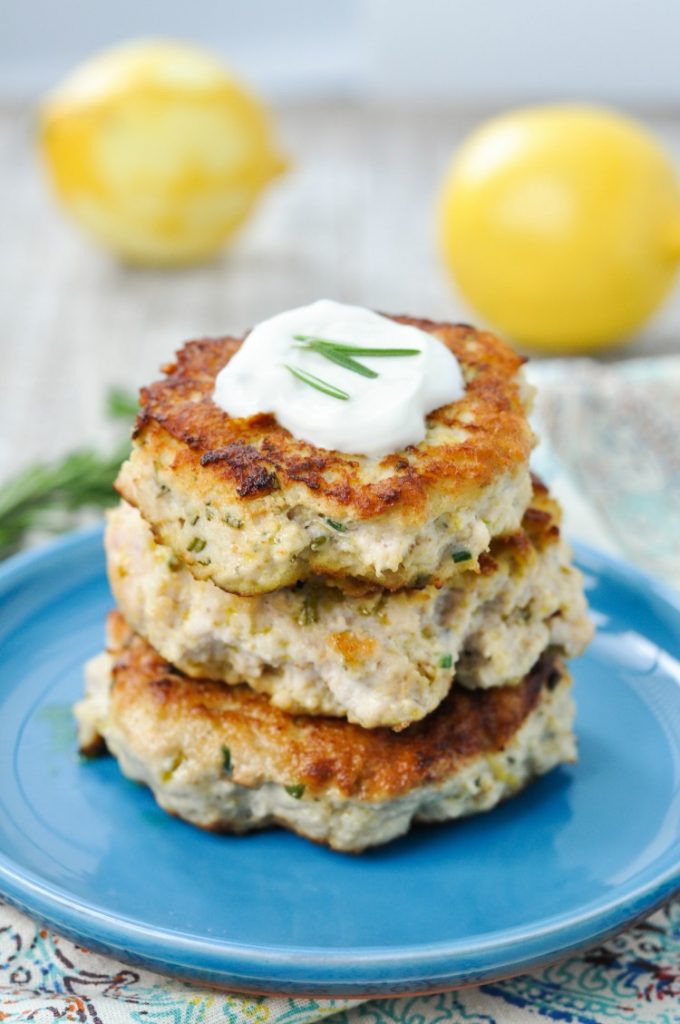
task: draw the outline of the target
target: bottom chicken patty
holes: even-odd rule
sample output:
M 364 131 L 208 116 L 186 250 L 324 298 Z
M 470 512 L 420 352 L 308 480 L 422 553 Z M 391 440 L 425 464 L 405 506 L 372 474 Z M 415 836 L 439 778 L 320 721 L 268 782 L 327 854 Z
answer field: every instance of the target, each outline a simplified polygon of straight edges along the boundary
M 547 651 L 518 685 L 481 690 L 454 687 L 434 713 L 399 733 L 383 728 L 369 730 L 336 718 L 287 715 L 247 686 L 225 686 L 210 680 L 188 678 L 161 658 L 148 643 L 130 630 L 118 612 L 110 615 L 108 650 L 88 665 L 86 695 L 76 708 L 81 750 L 90 756 L 108 747 L 126 776 L 149 786 L 161 808 L 202 828 L 240 833 L 277 824 L 338 850 L 358 852 L 404 834 L 414 822 L 439 822 L 487 810 L 522 789 L 531 779 L 576 756 L 572 728 L 574 712 L 569 675 L 556 654 Z

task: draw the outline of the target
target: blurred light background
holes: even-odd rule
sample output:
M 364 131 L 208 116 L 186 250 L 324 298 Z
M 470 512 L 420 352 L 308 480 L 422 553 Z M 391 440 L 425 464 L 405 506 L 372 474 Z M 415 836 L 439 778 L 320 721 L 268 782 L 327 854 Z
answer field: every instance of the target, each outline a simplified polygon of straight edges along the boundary
M 195 0 L 190 5 L 172 0 L 120 0 L 116 2 L 27 0 L 3 5 L 0 39 L 0 192 L 4 244 L 0 261 L 0 342 L 3 400 L 0 404 L 0 478 L 35 456 L 51 457 L 87 440 L 104 440 L 109 434 L 102 411 L 105 389 L 112 383 L 133 387 L 156 376 L 158 367 L 186 337 L 237 331 L 278 310 L 326 296 L 388 310 L 452 319 L 472 316 L 452 289 L 437 256 L 434 235 L 434 201 L 445 169 L 458 144 L 480 120 L 520 103 L 568 99 L 606 102 L 644 119 L 680 167 L 680 80 L 677 45 L 680 34 L 680 6 L 670 0 L 633 2 L 574 0 L 569 4 L 531 0 L 354 0 L 334 4 L 308 0 Z M 166 37 L 210 47 L 272 107 L 282 147 L 292 160 L 290 172 L 270 188 L 254 215 L 221 258 L 207 265 L 169 271 L 131 269 L 90 243 L 57 208 L 40 167 L 34 143 L 37 101 L 72 67 L 99 49 L 138 37 Z M 675 351 L 680 322 L 680 296 L 676 293 L 634 343 L 614 357 Z
M 210 47 L 261 91 L 279 101 L 351 98 L 359 101 L 384 100 L 494 105 L 569 97 L 636 106 L 671 107 L 680 100 L 677 48 L 680 11 L 674 0 L 621 1 L 617 0 L 573 0 L 568 4 L 543 0 L 344 0 L 338 4 L 313 0 L 196 0 L 189 4 L 159 0 L 118 0 L 114 4 L 85 0 L 56 4 L 49 0 L 28 0 L 5 4 L 0 42 L 0 89 L 5 97 L 37 96 L 82 59 L 99 49 L 134 37 L 164 35 Z

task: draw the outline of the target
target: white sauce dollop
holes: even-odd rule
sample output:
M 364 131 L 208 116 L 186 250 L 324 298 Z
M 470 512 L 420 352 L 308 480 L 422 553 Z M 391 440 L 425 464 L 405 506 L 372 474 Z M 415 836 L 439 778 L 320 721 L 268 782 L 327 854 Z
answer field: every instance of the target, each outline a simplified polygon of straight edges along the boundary
M 231 417 L 246 417 L 269 412 L 297 438 L 323 448 L 370 456 L 383 456 L 424 440 L 426 429 L 425 417 L 433 410 L 463 397 L 464 383 L 459 363 L 442 341 L 414 327 L 398 324 L 367 309 L 324 300 L 282 313 L 256 325 L 230 362 L 218 373 L 213 399 Z M 312 336 L 355 346 L 385 349 L 419 349 L 419 355 L 395 357 L 357 355 L 353 358 L 379 375 L 370 379 L 334 363 L 318 353 L 301 348 L 294 335 Z M 285 366 L 292 367 L 326 382 L 350 396 L 346 401 L 326 394 L 296 378 Z

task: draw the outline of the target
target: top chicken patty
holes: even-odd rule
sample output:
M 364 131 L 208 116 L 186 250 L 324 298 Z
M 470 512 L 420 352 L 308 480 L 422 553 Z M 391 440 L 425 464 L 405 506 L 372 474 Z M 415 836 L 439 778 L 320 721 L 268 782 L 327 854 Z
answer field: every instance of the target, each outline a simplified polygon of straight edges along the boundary
M 140 511 L 159 539 L 200 579 L 210 579 L 225 590 L 242 595 L 266 593 L 318 575 L 350 589 L 381 587 L 391 590 L 445 580 L 460 571 L 474 568 L 493 536 L 517 530 L 531 495 L 528 461 L 534 438 L 525 416 L 529 393 L 521 373 L 522 359 L 494 336 L 468 327 L 402 317 L 393 318 L 436 335 L 458 357 L 467 388 L 461 400 L 433 411 L 427 418 L 427 437 L 419 444 L 379 459 L 317 448 L 294 437 L 269 414 L 233 419 L 211 400 L 216 376 L 242 343 L 234 337 L 188 342 L 165 371 L 165 379 L 143 389 L 131 456 L 121 469 L 116 486 L 123 497 Z

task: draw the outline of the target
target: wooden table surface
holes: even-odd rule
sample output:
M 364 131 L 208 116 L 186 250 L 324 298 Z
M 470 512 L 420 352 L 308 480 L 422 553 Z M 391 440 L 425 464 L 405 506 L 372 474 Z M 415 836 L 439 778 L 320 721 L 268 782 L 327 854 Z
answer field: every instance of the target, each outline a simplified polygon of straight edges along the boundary
M 95 247 L 63 217 L 51 197 L 37 160 L 33 112 L 28 108 L 0 106 L 0 198 L 4 244 L 0 262 L 0 479 L 35 457 L 51 457 L 80 444 L 105 441 L 109 431 L 103 413 L 105 392 L 112 383 L 134 388 L 156 377 L 158 368 L 187 337 L 239 331 L 276 311 L 327 296 L 380 309 L 451 319 L 472 317 L 454 294 L 438 263 L 433 232 L 433 202 L 447 160 L 460 139 L 487 111 L 465 113 L 440 107 L 411 110 L 361 107 L 347 104 L 288 107 L 276 112 L 281 139 L 293 162 L 290 172 L 271 188 L 254 217 L 222 259 L 202 267 L 162 272 L 126 268 Z M 622 357 L 680 351 L 680 288 L 638 342 L 617 354 Z M 667 114 L 649 120 L 680 165 L 680 120 Z

